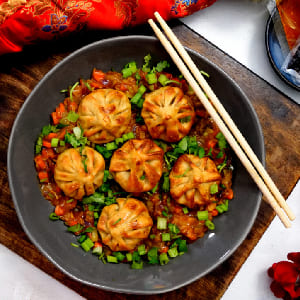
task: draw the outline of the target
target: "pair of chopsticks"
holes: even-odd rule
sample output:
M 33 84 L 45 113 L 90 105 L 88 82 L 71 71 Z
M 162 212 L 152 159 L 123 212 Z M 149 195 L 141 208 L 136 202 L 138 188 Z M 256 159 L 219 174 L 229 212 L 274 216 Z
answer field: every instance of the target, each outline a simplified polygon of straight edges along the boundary
M 157 11 L 154 14 L 169 40 L 165 36 L 152 19 L 147 20 L 158 38 L 184 77 L 190 85 L 204 106 L 223 134 L 230 145 L 261 191 L 285 227 L 291 227 L 291 221 L 295 219 L 295 216 L 276 186 L 241 133 L 214 93 L 178 39 Z M 173 48 L 172 43 L 176 49 Z

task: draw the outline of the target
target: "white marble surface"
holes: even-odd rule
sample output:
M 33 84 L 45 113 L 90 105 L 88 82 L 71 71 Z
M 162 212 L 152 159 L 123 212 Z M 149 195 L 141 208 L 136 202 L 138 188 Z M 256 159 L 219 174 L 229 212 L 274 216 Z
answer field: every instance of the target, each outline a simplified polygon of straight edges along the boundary
M 0 283 L 1 288 L 0 297 L 1 300 L 51 300 L 55 299 L 66 300 L 84 300 L 81 296 L 76 293 L 48 275 L 8 249 L 0 244 Z
M 230 300 L 241 299 L 242 294 L 244 300 L 272 300 L 276 299 L 269 288 L 272 279 L 267 274 L 267 270 L 273 263 L 284 260 L 287 260 L 287 254 L 290 252 L 300 252 L 300 243 L 299 239 L 300 233 L 300 182 L 299 180 L 296 186 L 288 198 L 287 202 L 297 217 L 293 222 L 292 228 L 285 229 L 278 217 L 275 218 L 264 234 L 259 242 L 243 265 L 223 296 L 221 300 Z
M 272 68 L 267 55 L 265 44 L 265 32 L 267 21 L 269 17 L 269 12 L 266 4 L 266 0 L 219 0 L 211 6 L 203 10 L 199 11 L 188 17 L 181 19 L 182 22 L 195 31 L 229 55 L 245 66 L 299 104 L 300 104 L 300 92 L 292 88 L 282 81 Z

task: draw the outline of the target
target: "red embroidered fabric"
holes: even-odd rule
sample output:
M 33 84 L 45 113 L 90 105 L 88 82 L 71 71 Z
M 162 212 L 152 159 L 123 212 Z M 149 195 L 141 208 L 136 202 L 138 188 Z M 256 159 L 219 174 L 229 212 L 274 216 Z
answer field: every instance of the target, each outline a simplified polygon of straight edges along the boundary
M 184 17 L 213 4 L 217 0 L 82 0 L 80 1 L 70 0 L 0 0 L 0 55 L 7 53 L 22 51 L 23 46 L 42 40 L 49 40 L 59 36 L 63 37 L 69 33 L 79 31 L 84 29 L 89 30 L 118 30 L 127 27 L 145 23 L 149 18 L 153 18 L 154 11 L 158 11 L 165 20 L 169 20 L 175 18 Z

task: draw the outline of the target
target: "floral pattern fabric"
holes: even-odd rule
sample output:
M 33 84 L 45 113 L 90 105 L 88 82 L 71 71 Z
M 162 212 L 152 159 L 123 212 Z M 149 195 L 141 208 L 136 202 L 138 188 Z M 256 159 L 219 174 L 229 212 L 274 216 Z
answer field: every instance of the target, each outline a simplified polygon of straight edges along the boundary
M 67 34 L 85 29 L 88 30 L 118 30 L 127 27 L 145 23 L 148 19 L 153 17 L 154 12 L 158 11 L 165 20 L 176 18 L 184 17 L 213 4 L 217 0 L 82 0 L 78 1 L 74 0 L 0 0 L 0 55 L 11 52 L 15 52 L 22 51 L 24 46 L 41 40 L 50 40 L 56 37 L 62 37 Z

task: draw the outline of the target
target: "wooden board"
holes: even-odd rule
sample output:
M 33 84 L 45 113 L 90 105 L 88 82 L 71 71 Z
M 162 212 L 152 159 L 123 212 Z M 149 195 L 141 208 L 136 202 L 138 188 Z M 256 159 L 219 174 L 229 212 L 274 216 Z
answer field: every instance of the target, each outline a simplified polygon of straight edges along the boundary
M 75 291 L 87 299 L 173 299 L 220 299 L 234 277 L 270 223 L 274 216 L 273 212 L 265 202 L 262 203 L 258 216 L 252 229 L 243 243 L 229 259 L 211 273 L 191 284 L 175 291 L 160 295 L 152 296 L 141 296 L 118 294 L 103 291 L 74 281 L 60 271 L 40 253 L 30 241 L 24 232 L 18 220 L 11 197 L 8 184 L 6 161 L 8 141 L 13 122 L 21 106 L 34 87 L 53 66 L 73 51 L 91 42 L 104 38 L 117 35 L 140 34 L 153 35 L 147 26 L 142 26 L 134 29 L 120 32 L 95 32 L 87 34 L 81 34 L 59 41 L 28 47 L 24 52 L 0 57 L 0 197 L 0 242 L 7 247 L 40 269 Z M 266 153 L 266 164 L 267 170 L 284 196 L 287 197 L 296 183 L 300 176 L 300 107 L 260 78 L 189 29 L 178 21 L 174 21 L 170 24 L 183 44 L 199 52 L 220 67 L 237 82 L 253 104 L 261 123 L 265 139 Z

